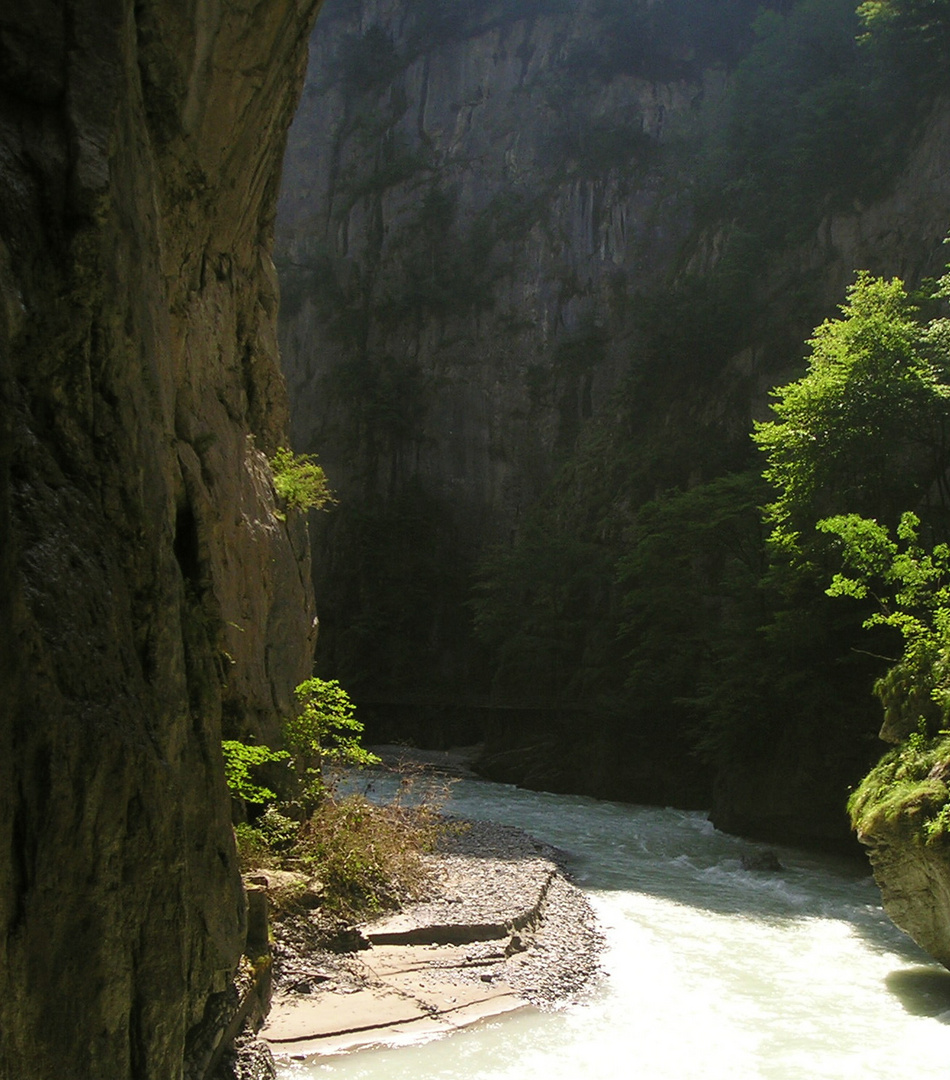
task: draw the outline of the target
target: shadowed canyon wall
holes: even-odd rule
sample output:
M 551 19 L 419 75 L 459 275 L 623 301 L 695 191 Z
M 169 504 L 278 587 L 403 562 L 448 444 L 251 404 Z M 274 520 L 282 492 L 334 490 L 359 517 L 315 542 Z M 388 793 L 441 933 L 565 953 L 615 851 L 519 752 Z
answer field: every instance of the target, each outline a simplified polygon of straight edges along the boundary
M 291 133 L 278 217 L 276 259 L 282 282 L 281 341 L 297 449 L 319 453 L 342 502 L 313 528 L 322 626 L 320 665 L 351 688 L 375 734 L 435 741 L 486 738 L 492 776 L 555 790 L 709 807 L 722 826 L 762 837 L 848 845 L 845 794 L 879 752 L 873 663 L 859 659 L 860 621 L 842 629 L 829 612 L 762 665 L 757 655 L 737 667 L 762 673 L 759 688 L 720 686 L 715 707 L 728 714 L 729 739 L 705 729 L 710 673 L 721 659 L 706 647 L 706 626 L 738 619 L 716 575 L 744 559 L 751 635 L 762 532 L 756 509 L 770 496 L 748 480 L 762 471 L 749 437 L 753 419 L 766 416 L 770 388 L 799 375 L 810 329 L 835 312 L 857 267 L 916 283 L 942 270 L 950 208 L 950 114 L 904 71 L 856 41 L 860 29 L 851 0 L 775 1 L 753 27 L 759 4 L 486 1 L 461 9 L 433 0 L 408 8 L 378 0 L 327 2 L 314 39 L 309 77 Z M 652 501 L 740 475 L 748 486 L 719 486 L 703 520 L 664 518 L 668 550 L 646 550 Z M 688 552 L 681 537 L 709 529 Z
M 267 457 L 284 441 L 287 413 L 275 335 L 276 281 L 269 249 L 285 132 L 299 93 L 315 1 L 279 0 L 233 5 L 77 1 L 10 6 L 0 19 L 0 797 L 0 1076 L 156 1079 L 201 1075 L 206 1053 L 195 1034 L 214 994 L 222 990 L 243 949 L 244 899 L 236 863 L 219 743 L 223 734 L 271 733 L 297 682 L 310 674 L 314 631 L 306 524 L 277 510 Z
M 468 698 L 479 707 L 490 702 L 489 675 L 473 642 L 468 602 L 474 565 L 489 543 L 509 541 L 573 447 L 584 424 L 607 407 L 638 332 L 629 302 L 673 269 L 693 212 L 669 174 L 690 155 L 689 130 L 722 94 L 723 72 L 707 66 L 690 41 L 674 41 L 663 56 L 644 57 L 622 16 L 595 3 L 543 3 L 479 3 L 457 10 L 436 2 L 408 7 L 384 3 L 326 4 L 313 42 L 310 75 L 290 137 L 278 221 L 278 265 L 282 286 L 281 342 L 297 445 L 317 452 L 343 496 L 342 506 L 316 526 L 324 663 L 362 698 L 415 705 Z M 728 50 L 729 29 L 711 20 L 707 50 Z M 503 696 L 505 704 L 535 704 L 538 687 Z

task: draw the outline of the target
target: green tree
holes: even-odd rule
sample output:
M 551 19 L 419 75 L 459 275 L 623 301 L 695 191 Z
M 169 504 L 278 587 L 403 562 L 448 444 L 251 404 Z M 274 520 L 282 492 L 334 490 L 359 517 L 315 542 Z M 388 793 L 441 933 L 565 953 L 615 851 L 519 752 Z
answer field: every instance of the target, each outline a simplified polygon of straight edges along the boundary
M 697 702 L 714 675 L 709 668 L 721 658 L 723 637 L 730 636 L 736 622 L 761 621 L 765 614 L 760 610 L 749 611 L 743 600 L 752 596 L 765 567 L 761 522 L 756 508 L 764 493 L 762 479 L 753 473 L 728 475 L 685 491 L 671 491 L 640 509 L 627 554 L 618 562 L 617 576 L 623 620 L 620 631 L 628 662 L 626 685 L 635 714 L 652 715 L 663 727 L 673 726 L 682 714 L 695 719 Z
M 590 659 L 588 637 L 597 619 L 606 620 L 610 569 L 609 552 L 600 546 L 535 514 L 511 546 L 495 548 L 481 561 L 472 604 L 475 634 L 491 655 L 493 668 L 492 699 L 505 704 L 529 701 L 574 705 L 587 698 L 592 688 L 587 684 Z
M 765 475 L 779 491 L 769 509 L 775 552 L 786 573 L 797 568 L 799 579 L 814 578 L 824 564 L 830 597 L 849 596 L 865 606 L 864 627 L 890 632 L 890 641 L 876 650 L 892 650 L 896 630 L 903 643 L 890 667 L 873 685 L 886 713 L 881 736 L 900 745 L 871 771 L 848 802 L 854 827 L 867 835 L 886 820 L 902 819 L 926 840 L 945 835 L 950 824 L 945 778 L 950 745 L 944 726 L 950 715 L 950 546 L 934 539 L 946 533 L 947 422 L 950 417 L 950 333 L 946 319 L 923 320 L 900 281 L 885 281 L 861 274 L 838 318 L 822 325 L 813 336 L 810 368 L 803 378 L 777 392 L 776 421 L 759 426 L 755 438 L 770 460 Z M 921 301 L 931 309 L 949 296 L 946 276 L 934 289 L 925 289 Z M 833 556 L 842 569 L 832 575 L 830 567 Z
M 899 632 L 904 647 L 898 660 L 873 687 L 884 708 L 883 740 L 897 744 L 860 783 L 847 803 L 853 826 L 860 834 L 871 835 L 895 820 L 924 843 L 944 839 L 950 831 L 950 791 L 946 782 L 950 771 L 950 627 L 950 545 L 938 544 L 929 549 L 920 541 L 920 522 L 915 514 L 905 513 L 892 540 L 891 532 L 873 520 L 844 514 L 819 523 L 820 530 L 838 537 L 846 573 L 837 573 L 827 591 L 830 596 L 873 597 L 877 607 L 864 625 L 883 625 Z
M 294 715 L 285 719 L 283 727 L 284 740 L 293 758 L 294 768 L 301 786 L 301 796 L 305 804 L 316 804 L 326 791 L 323 769 L 326 764 L 359 766 L 378 763 L 379 759 L 359 744 L 364 725 L 355 717 L 355 709 L 346 692 L 336 680 L 325 680 L 314 677 L 296 686 L 295 694 L 300 707 Z
M 901 68 L 910 73 L 915 83 L 927 91 L 938 91 L 950 85 L 950 0 L 865 0 L 856 10 L 866 29 L 862 42 L 878 55 L 882 63 Z
M 950 718 L 950 546 L 942 542 L 926 550 L 920 539 L 920 518 L 909 512 L 903 515 L 893 540 L 888 529 L 874 521 L 853 514 L 836 516 L 818 523 L 819 530 L 839 538 L 843 563 L 848 573 L 836 573 L 827 591 L 829 596 L 873 597 L 877 608 L 864 622 L 867 627 L 882 625 L 898 630 L 903 640 L 903 652 L 897 663 L 875 684 L 875 692 L 885 708 L 885 723 L 881 733 L 890 741 L 900 741 L 921 728 L 934 735 Z
M 774 547 L 796 561 L 815 551 L 814 524 L 841 512 L 874 515 L 893 525 L 906 507 L 924 505 L 932 521 L 947 507 L 946 473 L 950 460 L 946 430 L 950 419 L 950 388 L 946 384 L 946 355 L 933 347 L 943 330 L 940 321 L 922 325 L 901 281 L 886 281 L 862 272 L 850 290 L 840 318 L 823 322 L 810 341 L 811 355 L 805 376 L 775 391 L 774 420 L 756 425 L 754 439 L 769 460 L 764 475 L 778 491 L 767 511 Z
M 326 764 L 365 766 L 378 763 L 379 759 L 360 744 L 363 726 L 355 715 L 355 709 L 347 693 L 335 679 L 329 681 L 314 677 L 298 685 L 294 691 L 300 708 L 292 715 L 283 720 L 282 733 L 285 748 L 277 750 L 265 745 L 248 744 L 238 740 L 222 741 L 226 780 L 233 796 L 250 804 L 267 804 L 278 798 L 276 792 L 254 780 L 253 771 L 264 765 L 286 762 L 291 766 L 294 779 L 290 784 L 292 796 L 311 810 L 327 792 L 323 771 Z

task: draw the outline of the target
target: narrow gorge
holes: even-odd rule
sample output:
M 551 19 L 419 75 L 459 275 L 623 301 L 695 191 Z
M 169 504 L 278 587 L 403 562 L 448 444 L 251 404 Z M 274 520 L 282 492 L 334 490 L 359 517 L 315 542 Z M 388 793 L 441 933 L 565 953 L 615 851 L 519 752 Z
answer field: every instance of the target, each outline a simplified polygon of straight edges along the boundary
M 882 752 L 880 704 L 870 692 L 894 656 L 861 626 L 868 611 L 825 596 L 824 582 L 770 563 L 761 509 L 773 497 L 749 431 L 769 414 L 770 390 L 802 375 L 812 329 L 836 314 L 857 269 L 902 279 L 938 353 L 950 212 L 950 10 L 939 0 L 921 24 L 916 3 L 839 0 L 471 0 L 325 0 L 282 1 L 43 0 L 0 13 L 0 850 L 0 1077 L 205 1080 L 220 1050 L 232 980 L 246 946 L 247 916 L 221 750 L 222 737 L 277 744 L 297 686 L 316 670 L 348 687 L 372 736 L 436 747 L 481 742 L 483 775 L 548 791 L 707 811 L 718 828 L 750 838 L 856 853 L 844 802 Z M 893 917 L 945 964 L 950 956 L 947 762 L 927 759 L 926 798 L 868 817 L 863 833 Z M 278 496 L 271 462 L 284 446 L 320 456 L 340 503 L 310 519 Z M 898 753 L 935 753 L 926 724 L 900 732 Z M 894 498 L 926 503 L 909 476 Z
M 328 0 L 312 41 L 309 77 L 290 137 L 278 219 L 277 263 L 282 283 L 280 334 L 296 445 L 319 454 L 340 493 L 340 507 L 312 523 L 322 628 L 320 663 L 350 686 L 377 736 L 440 745 L 484 740 L 486 774 L 550 790 L 712 809 L 716 824 L 748 835 L 841 846 L 849 844 L 844 798 L 878 754 L 879 707 L 869 689 L 880 670 L 853 614 L 813 600 L 808 612 L 781 612 L 788 601 L 769 593 L 759 507 L 769 499 L 749 431 L 768 414 L 769 390 L 800 373 L 810 330 L 837 310 L 856 268 L 903 278 L 912 288 L 943 271 L 950 206 L 950 110 L 920 69 L 864 43 L 851 0 L 811 3 L 717 4 L 679 0 L 662 4 L 481 2 L 458 12 L 436 1 L 412 7 Z

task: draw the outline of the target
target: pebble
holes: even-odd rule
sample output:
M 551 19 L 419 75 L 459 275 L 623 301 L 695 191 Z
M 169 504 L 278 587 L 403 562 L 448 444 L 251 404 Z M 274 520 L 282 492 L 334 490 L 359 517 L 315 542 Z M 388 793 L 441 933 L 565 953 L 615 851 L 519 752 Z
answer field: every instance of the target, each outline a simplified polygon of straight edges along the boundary
M 430 974 L 452 981 L 504 982 L 531 1003 L 545 1008 L 580 998 L 599 975 L 603 940 L 595 915 L 583 893 L 570 881 L 565 853 L 516 828 L 493 823 L 452 821 L 436 853 L 428 857 L 432 870 L 432 892 L 426 900 L 406 908 L 415 918 L 437 925 L 499 923 L 534 906 L 539 890 L 546 887 L 539 918 L 511 933 L 508 941 L 491 940 L 473 943 L 465 952 L 471 967 L 441 969 L 436 960 Z M 277 985 L 287 988 L 307 982 L 314 991 L 317 972 L 326 980 L 328 970 L 333 971 L 333 990 L 351 993 L 362 985 L 357 965 L 348 964 L 346 953 L 331 953 L 319 947 L 318 939 L 309 939 L 300 926 L 278 925 L 275 952 Z

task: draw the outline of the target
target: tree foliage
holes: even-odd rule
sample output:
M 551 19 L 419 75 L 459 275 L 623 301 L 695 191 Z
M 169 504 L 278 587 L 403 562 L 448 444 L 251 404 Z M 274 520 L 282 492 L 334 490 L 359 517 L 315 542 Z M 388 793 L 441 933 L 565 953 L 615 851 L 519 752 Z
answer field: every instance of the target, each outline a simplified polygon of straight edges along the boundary
M 808 373 L 777 393 L 777 421 L 759 427 L 755 438 L 770 457 L 766 475 L 779 491 L 770 509 L 777 549 L 802 551 L 812 546 L 805 533 L 812 524 L 820 537 L 829 538 L 841 565 L 825 591 L 832 597 L 847 596 L 871 607 L 863 626 L 898 632 L 903 644 L 890 668 L 873 685 L 886 713 L 881 737 L 900 744 L 864 780 L 848 804 L 855 827 L 866 832 L 884 820 L 900 817 L 917 824 L 924 840 L 944 836 L 950 826 L 948 790 L 944 780 L 948 747 L 945 726 L 950 716 L 950 545 L 938 538 L 946 532 L 947 423 L 950 418 L 950 341 L 945 318 L 920 319 L 899 280 L 887 282 L 860 275 L 839 318 L 816 330 Z M 948 294 L 946 277 L 924 298 L 931 307 Z
M 282 729 L 284 747 L 276 750 L 268 746 L 248 744 L 238 740 L 222 741 L 226 780 L 233 797 L 248 803 L 260 805 L 272 802 L 277 798 L 277 792 L 255 780 L 252 772 L 264 766 L 286 761 L 292 770 L 294 781 L 289 790 L 291 798 L 312 809 L 325 794 L 324 764 L 364 766 L 377 763 L 379 759 L 360 745 L 363 724 L 355 717 L 355 709 L 346 692 L 337 681 L 311 678 L 298 685 L 294 692 L 300 707 L 293 715 L 284 719 Z
M 765 566 L 757 504 L 764 493 L 761 479 L 753 473 L 727 475 L 684 491 L 671 491 L 641 508 L 627 550 L 618 561 L 616 574 L 623 618 L 619 631 L 626 655 L 626 687 L 634 713 L 661 718 L 664 726 L 696 721 L 698 702 L 714 679 L 713 668 L 721 659 L 723 638 L 751 616 L 746 604 L 737 604 L 738 597 L 754 599 L 755 586 Z M 750 618 L 761 621 L 762 612 L 755 611 Z
M 296 773 L 302 785 L 302 796 L 305 803 L 317 803 L 325 791 L 323 767 L 327 764 L 360 766 L 377 763 L 379 759 L 363 748 L 359 740 L 364 726 L 355 716 L 355 709 L 346 692 L 336 680 L 325 680 L 313 677 L 296 686 L 295 695 L 300 707 L 295 714 L 285 719 L 283 727 L 284 740 L 291 753 Z
M 513 546 L 494 548 L 480 563 L 472 606 L 476 636 L 493 656 L 493 699 L 510 704 L 519 700 L 549 701 L 575 705 L 585 698 L 585 638 L 597 609 L 605 617 L 605 548 L 564 528 L 547 527 L 539 517 L 528 523 Z
M 881 62 L 904 69 L 926 91 L 939 91 L 950 85 L 950 0 L 866 0 L 856 9 L 866 29 L 862 43 L 878 54 Z
M 234 797 L 250 804 L 263 804 L 276 798 L 276 793 L 271 789 L 255 781 L 252 775 L 252 770 L 264 765 L 289 759 L 289 752 L 282 750 L 276 751 L 265 745 L 248 744 L 238 740 L 223 740 L 222 745 L 225 767 L 225 776 L 228 787 Z
M 904 641 L 901 659 L 874 685 L 885 711 L 884 733 L 894 742 L 921 728 L 934 735 L 950 716 L 950 546 L 942 542 L 926 550 L 920 539 L 921 520 L 910 511 L 903 515 L 893 540 L 889 530 L 875 521 L 852 514 L 833 517 L 817 523 L 820 530 L 839 538 L 843 565 L 848 572 L 835 574 L 827 591 L 829 596 L 872 597 L 878 608 L 864 621 L 866 626 L 884 625 L 898 631 Z
M 930 347 L 934 325 L 922 325 L 901 281 L 886 281 L 861 272 L 849 292 L 840 317 L 821 324 L 810 341 L 811 355 L 805 376 L 775 391 L 774 420 L 756 425 L 754 439 L 769 460 L 764 474 L 778 492 L 768 511 L 774 545 L 795 558 L 814 548 L 814 523 L 839 513 L 874 514 L 893 524 L 903 509 L 926 500 L 941 508 L 945 501 L 945 475 L 950 459 L 946 437 L 950 413 L 950 388 L 945 384 L 946 368 Z
M 312 454 L 296 454 L 287 447 L 280 447 L 270 461 L 275 489 L 288 508 L 296 510 L 325 509 L 336 502 L 323 469 Z

